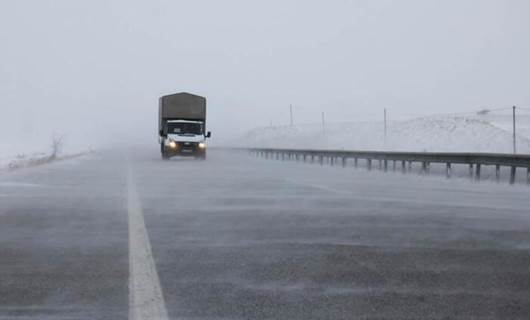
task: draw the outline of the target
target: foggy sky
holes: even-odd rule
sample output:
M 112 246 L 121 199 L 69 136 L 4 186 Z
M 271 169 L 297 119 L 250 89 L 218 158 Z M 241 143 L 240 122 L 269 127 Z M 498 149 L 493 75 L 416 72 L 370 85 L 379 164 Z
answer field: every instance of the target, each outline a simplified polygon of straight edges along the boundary
M 225 141 L 237 133 L 258 126 L 289 123 L 289 104 L 293 104 L 296 123 L 319 122 L 321 111 L 325 111 L 328 121 L 351 121 L 373 119 L 386 107 L 392 116 L 466 111 L 484 107 L 530 106 L 529 76 L 530 72 L 530 2 L 525 0 L 425 1 L 169 1 L 83 1 L 7 0 L 0 3 L 0 142 L 43 138 L 55 131 L 86 142 L 145 141 L 156 143 L 157 100 L 160 95 L 185 91 L 206 96 L 208 100 L 208 126 L 217 141 Z

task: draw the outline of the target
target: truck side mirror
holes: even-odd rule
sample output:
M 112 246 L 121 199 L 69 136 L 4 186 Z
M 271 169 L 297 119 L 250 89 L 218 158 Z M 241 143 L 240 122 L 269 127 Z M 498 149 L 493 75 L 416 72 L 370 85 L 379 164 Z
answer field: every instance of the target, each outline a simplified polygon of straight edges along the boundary
M 211 136 L 211 133 L 212 132 L 208 131 L 205 137 L 208 138 L 212 137 Z

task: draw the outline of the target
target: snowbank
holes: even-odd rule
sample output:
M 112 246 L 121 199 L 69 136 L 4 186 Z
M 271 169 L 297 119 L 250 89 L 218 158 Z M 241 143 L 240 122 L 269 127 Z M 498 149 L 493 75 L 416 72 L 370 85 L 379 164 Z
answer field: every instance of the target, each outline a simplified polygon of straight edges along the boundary
M 28 142 L 26 143 L 13 144 L 3 143 L 0 149 L 0 170 L 12 169 L 16 169 L 25 167 L 29 167 L 46 163 L 56 160 L 62 160 L 82 155 L 91 152 L 91 148 L 84 146 L 75 147 L 71 145 L 65 144 L 54 157 L 53 155 L 52 146 L 44 144 L 37 145 L 33 143 Z
M 482 119 L 467 117 L 439 117 L 427 117 L 389 123 L 386 140 L 384 136 L 384 128 L 382 123 L 373 122 L 345 123 L 328 124 L 324 131 L 320 125 L 312 124 L 296 126 L 279 126 L 254 129 L 235 142 L 236 146 L 255 147 L 305 148 L 360 150 L 383 150 L 433 152 L 489 152 L 512 153 L 512 136 L 511 132 Z M 530 140 L 528 136 L 519 135 L 517 140 L 518 152 L 523 153 L 530 153 Z

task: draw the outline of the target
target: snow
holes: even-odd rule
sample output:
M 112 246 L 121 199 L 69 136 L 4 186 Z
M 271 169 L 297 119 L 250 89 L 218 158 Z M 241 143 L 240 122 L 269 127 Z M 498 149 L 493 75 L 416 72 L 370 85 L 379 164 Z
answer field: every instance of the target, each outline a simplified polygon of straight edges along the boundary
M 400 121 L 389 122 L 386 140 L 384 136 L 384 125 L 379 122 L 356 122 L 327 124 L 324 133 L 321 124 L 310 124 L 294 126 L 277 126 L 253 129 L 234 143 L 239 146 L 256 147 L 300 148 L 358 150 L 379 150 L 433 152 L 485 152 L 512 153 L 512 134 L 506 126 L 506 117 L 496 118 L 477 116 L 464 117 L 458 116 L 432 116 Z M 530 131 L 528 125 L 519 127 L 517 145 L 519 153 L 530 153 Z M 527 122 L 518 121 L 530 125 L 530 118 Z
M 46 156 L 52 148 L 40 148 L 36 147 L 29 151 L 26 147 L 24 151 L 23 146 L 4 143 L 1 148 L 0 153 L 0 170 L 8 167 L 10 163 L 17 161 L 21 161 L 25 159 L 35 158 L 42 157 Z
M 36 137 L 34 140 L 16 143 L 10 143 L 3 140 L 0 149 L 0 170 L 6 169 L 16 163 L 17 164 L 29 163 L 39 159 L 43 159 L 50 156 L 52 152 L 51 139 L 47 142 Z M 77 145 L 67 140 L 66 139 L 58 155 L 60 157 L 66 157 L 73 154 L 77 154 L 87 152 L 92 149 L 86 145 Z M 41 140 L 42 140 L 40 143 L 36 143 Z

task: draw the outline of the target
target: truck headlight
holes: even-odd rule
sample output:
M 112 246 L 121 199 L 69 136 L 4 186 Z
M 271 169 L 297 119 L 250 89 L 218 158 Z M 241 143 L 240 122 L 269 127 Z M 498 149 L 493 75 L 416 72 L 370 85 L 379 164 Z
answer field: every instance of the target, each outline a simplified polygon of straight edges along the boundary
M 170 148 L 176 148 L 177 146 L 176 142 L 174 141 L 170 141 L 169 144 Z
M 202 149 L 204 149 L 206 147 L 205 143 L 202 142 L 198 144 L 198 147 Z

